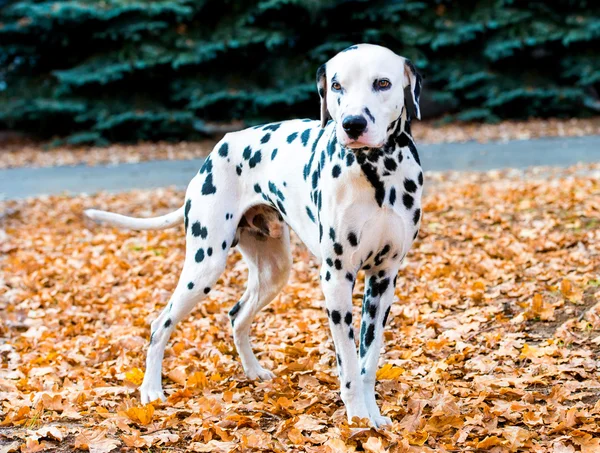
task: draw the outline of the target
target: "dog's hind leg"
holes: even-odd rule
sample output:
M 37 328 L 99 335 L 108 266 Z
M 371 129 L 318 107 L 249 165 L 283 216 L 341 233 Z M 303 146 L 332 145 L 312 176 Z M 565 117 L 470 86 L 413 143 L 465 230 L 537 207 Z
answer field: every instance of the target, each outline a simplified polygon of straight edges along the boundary
M 184 266 L 178 284 L 167 305 L 156 319 L 151 324 L 151 337 L 146 359 L 146 369 L 144 379 L 140 388 L 142 404 L 145 404 L 156 399 L 165 400 L 161 382 L 162 378 L 162 362 L 166 345 L 177 323 L 187 316 L 200 301 L 206 296 L 225 268 L 227 251 L 220 250 L 219 256 L 214 255 L 204 263 L 197 263 L 194 254 L 188 249 Z
M 233 329 L 234 342 L 240 357 L 245 374 L 251 379 L 269 379 L 274 376 L 271 371 L 264 369 L 259 363 L 252 350 L 249 336 L 253 319 L 262 308 L 271 302 L 288 280 L 292 262 L 290 247 L 289 230 L 287 224 L 283 224 L 283 229 L 281 237 L 275 238 L 263 235 L 258 235 L 252 231 L 244 230 L 240 231 L 239 249 L 248 265 L 249 270 L 247 288 L 242 297 L 230 311 L 229 314 Z

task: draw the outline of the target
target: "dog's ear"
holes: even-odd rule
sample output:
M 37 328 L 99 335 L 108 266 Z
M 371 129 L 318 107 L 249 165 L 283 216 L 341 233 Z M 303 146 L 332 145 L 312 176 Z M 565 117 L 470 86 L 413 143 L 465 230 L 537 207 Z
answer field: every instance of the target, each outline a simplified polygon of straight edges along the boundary
M 321 126 L 323 129 L 326 125 L 330 116 L 327 107 L 327 103 L 326 99 L 327 91 L 326 64 L 322 64 L 318 69 L 316 75 L 316 79 L 318 91 L 320 98 L 321 111 L 320 116 L 321 122 Z
M 422 79 L 409 59 L 405 59 L 404 71 L 405 73 L 405 104 L 408 112 L 411 116 L 420 120 L 421 116 L 419 103 L 420 93 L 421 93 Z

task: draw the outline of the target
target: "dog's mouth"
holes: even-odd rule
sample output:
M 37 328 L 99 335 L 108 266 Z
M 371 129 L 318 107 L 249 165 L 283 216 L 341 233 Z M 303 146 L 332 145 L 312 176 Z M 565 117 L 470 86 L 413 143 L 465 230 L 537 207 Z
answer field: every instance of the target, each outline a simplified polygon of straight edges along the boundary
M 342 144 L 344 147 L 356 150 L 367 148 L 381 148 L 384 144 L 383 142 L 379 143 L 374 143 L 363 141 L 359 139 L 350 139 L 343 143 Z

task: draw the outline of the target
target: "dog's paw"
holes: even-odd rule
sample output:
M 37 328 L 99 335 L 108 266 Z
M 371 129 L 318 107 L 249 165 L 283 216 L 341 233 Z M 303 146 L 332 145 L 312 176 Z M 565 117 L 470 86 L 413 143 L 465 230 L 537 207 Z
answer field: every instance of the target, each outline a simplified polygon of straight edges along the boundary
M 274 378 L 275 374 L 268 370 L 259 366 L 245 371 L 247 377 L 252 380 L 256 380 L 258 379 L 262 381 L 270 380 Z
M 370 421 L 373 426 L 373 427 L 378 428 L 391 425 L 393 423 L 392 422 L 391 418 L 380 415 L 375 415 L 377 416 L 369 416 Z
M 162 389 L 163 388 L 147 388 L 141 387 L 140 389 L 141 397 L 141 401 L 144 405 L 156 400 L 159 400 L 163 402 L 166 401 L 166 398 Z

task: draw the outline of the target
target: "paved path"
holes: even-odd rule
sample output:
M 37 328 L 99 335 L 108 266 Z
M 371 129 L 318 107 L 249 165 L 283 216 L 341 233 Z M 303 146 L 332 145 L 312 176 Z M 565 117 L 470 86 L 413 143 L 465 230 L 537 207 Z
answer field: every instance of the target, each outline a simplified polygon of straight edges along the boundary
M 93 167 L 81 166 L 38 168 L 23 168 L 0 170 L 0 198 L 9 199 L 22 198 L 44 194 L 71 193 L 93 193 L 103 190 L 116 192 L 139 188 L 153 188 L 173 185 L 184 188 L 201 166 L 202 159 L 183 161 L 157 161 L 111 166 L 97 166 Z M 531 166 L 568 166 L 580 162 L 600 162 L 600 136 L 570 138 L 547 138 L 523 141 L 499 142 L 485 144 L 473 143 L 455 143 L 418 146 L 423 167 L 427 171 L 457 170 L 480 171 L 505 168 L 523 168 Z

